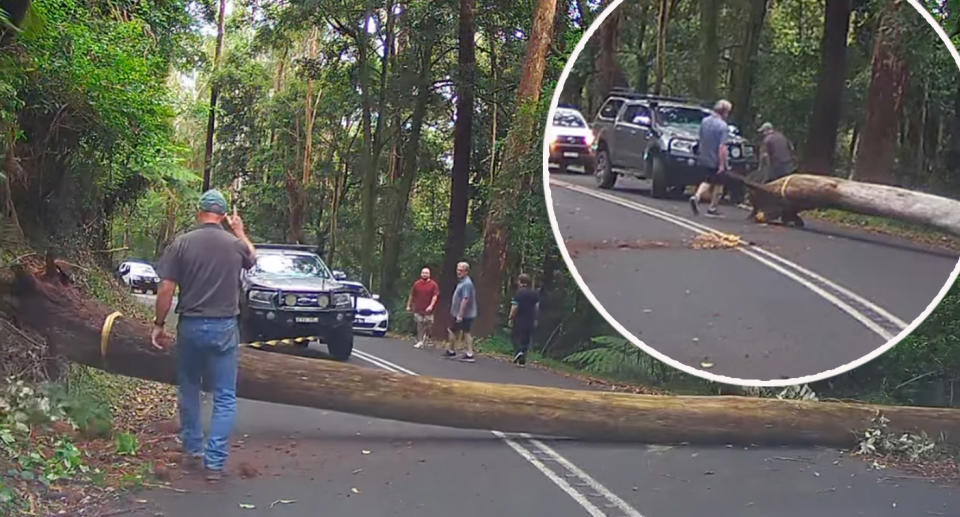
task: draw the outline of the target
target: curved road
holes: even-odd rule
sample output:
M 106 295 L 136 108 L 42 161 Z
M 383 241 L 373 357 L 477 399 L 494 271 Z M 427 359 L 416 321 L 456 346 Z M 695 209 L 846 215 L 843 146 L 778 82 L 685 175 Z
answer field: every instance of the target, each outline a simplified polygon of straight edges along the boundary
M 136 516 L 208 517 L 213 516 L 451 516 L 464 517 L 532 515 L 615 517 L 667 517 L 709 515 L 719 517 L 893 516 L 956 515 L 960 510 L 960 493 L 954 487 L 919 479 L 891 470 L 870 470 L 864 461 L 830 449 L 665 447 L 636 444 L 602 444 L 532 438 L 404 423 L 341 413 L 241 400 L 233 453 L 228 464 L 228 477 L 217 485 L 207 485 L 195 474 L 173 481 L 175 490 L 157 489 L 133 494 L 127 501 Z M 533 368 L 520 369 L 499 360 L 480 357 L 475 365 L 446 360 L 435 350 L 414 350 L 408 340 L 359 338 L 352 364 L 401 372 L 497 382 L 584 388 L 578 381 Z M 261 473 L 252 479 L 241 479 L 237 467 L 245 461 Z M 241 509 L 240 503 L 256 507 Z
M 700 370 L 705 363 L 712 373 L 743 379 L 773 380 L 811 375 L 843 365 L 874 350 L 898 334 L 927 308 L 957 264 L 958 253 L 811 220 L 804 230 L 746 221 L 747 212 L 731 206 L 721 206 L 721 217 L 692 216 L 686 200 L 662 200 L 650 198 L 647 183 L 620 178 L 614 191 L 598 189 L 590 176 L 553 173 L 550 178 L 553 207 L 560 232 L 577 271 L 602 306 L 623 327 L 665 355 Z M 752 244 L 734 249 L 703 249 L 692 246 L 697 237 L 714 231 L 738 235 Z

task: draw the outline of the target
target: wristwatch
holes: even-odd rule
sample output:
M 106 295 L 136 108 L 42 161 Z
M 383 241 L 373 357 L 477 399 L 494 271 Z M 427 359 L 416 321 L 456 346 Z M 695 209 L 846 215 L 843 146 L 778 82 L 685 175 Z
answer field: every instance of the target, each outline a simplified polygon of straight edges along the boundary
M 165 321 L 164 321 L 156 319 L 154 321 L 154 325 L 158 327 L 164 327 L 165 323 Z

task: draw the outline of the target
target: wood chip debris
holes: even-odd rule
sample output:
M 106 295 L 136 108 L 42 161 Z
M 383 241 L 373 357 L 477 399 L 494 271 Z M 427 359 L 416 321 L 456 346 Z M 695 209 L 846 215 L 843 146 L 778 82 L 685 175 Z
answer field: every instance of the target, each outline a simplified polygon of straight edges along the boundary
M 726 234 L 708 233 L 699 235 L 692 241 L 691 246 L 694 249 L 725 249 L 734 248 L 740 246 L 744 243 L 739 235 L 731 234 Z

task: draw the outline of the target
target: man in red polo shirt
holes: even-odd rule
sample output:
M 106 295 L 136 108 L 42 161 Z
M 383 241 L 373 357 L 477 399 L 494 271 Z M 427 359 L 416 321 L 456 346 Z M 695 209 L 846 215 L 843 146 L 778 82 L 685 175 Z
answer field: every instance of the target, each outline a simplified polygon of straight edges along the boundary
M 431 271 L 429 267 L 424 267 L 421 272 L 421 277 L 412 286 L 407 303 L 407 310 L 413 312 L 417 327 L 417 341 L 414 348 L 421 348 L 429 341 L 429 333 L 434 321 L 433 313 L 438 299 L 439 291 L 439 286 L 431 277 Z

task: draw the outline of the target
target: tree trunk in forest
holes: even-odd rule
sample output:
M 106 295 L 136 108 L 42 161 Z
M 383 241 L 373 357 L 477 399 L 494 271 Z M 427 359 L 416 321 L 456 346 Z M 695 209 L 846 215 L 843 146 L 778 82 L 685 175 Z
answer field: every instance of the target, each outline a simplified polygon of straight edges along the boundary
M 421 133 L 430 98 L 430 83 L 434 41 L 432 37 L 420 49 L 420 67 L 416 85 L 417 91 L 414 108 L 410 123 L 411 127 L 401 161 L 401 169 L 395 185 L 395 194 L 391 213 L 387 218 L 387 228 L 385 232 L 384 253 L 384 264 L 381 294 L 383 300 L 393 300 L 396 293 L 396 281 L 399 276 L 399 259 L 404 225 L 411 192 L 418 172 Z
M 300 244 L 305 243 L 304 228 L 307 210 L 307 191 L 310 185 L 313 159 L 313 131 L 315 122 L 314 93 L 315 80 L 308 75 L 306 83 L 304 118 L 305 123 L 303 160 L 301 176 L 299 180 L 292 174 L 287 174 L 286 183 L 290 208 L 288 242 Z M 318 36 L 318 30 L 315 26 L 309 38 L 307 55 L 308 59 L 314 59 L 316 55 L 316 48 Z
M 474 102 L 475 48 L 475 0 L 460 0 L 458 39 L 459 45 L 457 85 L 456 119 L 454 131 L 454 152 L 451 183 L 451 196 L 447 228 L 447 236 L 444 249 L 444 259 L 439 280 L 440 292 L 437 309 L 435 313 L 434 338 L 445 339 L 450 321 L 449 308 L 454 288 L 457 282 L 456 264 L 464 259 L 466 222 L 469 203 L 470 183 L 470 167 Z
M 486 336 L 493 332 L 497 324 L 501 291 L 508 254 L 509 223 L 507 216 L 514 212 L 516 198 L 523 189 L 524 177 L 535 175 L 535 171 L 525 170 L 525 157 L 530 151 L 529 142 L 535 138 L 538 124 L 536 114 L 546 68 L 546 57 L 550 47 L 556 0 L 538 0 L 523 66 L 523 72 L 517 92 L 517 112 L 507 136 L 504 158 L 504 167 L 494 184 L 484 228 L 484 244 L 480 281 L 477 287 L 478 315 L 474 329 L 475 336 Z
M 824 32 L 821 44 L 821 62 L 812 115 L 801 162 L 801 170 L 817 174 L 828 174 L 832 173 L 839 125 L 842 113 L 842 102 L 846 71 L 847 38 L 849 30 L 851 11 L 851 0 L 826 0 L 826 8 Z
M 622 17 L 622 10 L 618 9 L 605 19 L 599 30 L 600 47 L 597 59 L 597 74 L 595 90 L 594 94 L 601 98 L 606 97 L 614 87 L 629 87 L 626 75 L 617 57 L 618 47 L 619 28 Z
M 678 396 L 646 395 L 466 381 L 395 373 L 325 360 L 243 347 L 239 353 L 238 397 L 363 415 L 379 418 L 468 429 L 486 429 L 602 441 L 630 441 L 646 443 L 713 445 L 816 445 L 836 447 L 851 447 L 879 414 L 888 419 L 889 432 L 922 432 L 955 444 L 960 438 L 960 410 L 948 409 L 769 399 L 728 396 Z M 101 348 L 101 325 L 112 309 L 85 299 L 72 287 L 43 282 L 20 270 L 14 284 L 0 284 L 0 290 L 17 305 L 18 321 L 43 335 L 54 352 L 76 362 L 123 375 L 175 384 L 175 352 L 155 352 L 150 345 L 150 324 L 122 318 L 115 322 L 105 349 Z
M 701 38 L 700 45 L 700 82 L 699 95 L 702 99 L 711 101 L 715 99 L 717 90 L 718 74 L 719 47 L 717 29 L 717 24 L 720 7 L 720 0 L 700 0 L 700 34 Z
M 752 93 L 756 75 L 757 63 L 757 56 L 761 36 L 766 18 L 767 0 L 749 0 L 749 8 L 746 31 L 744 38 L 736 53 L 733 81 L 731 87 L 733 94 L 733 119 L 735 124 L 748 135 L 754 132 L 752 101 Z
M 649 69 L 650 53 L 645 43 L 648 25 L 648 20 L 651 2 L 645 1 L 641 8 L 637 43 L 635 48 L 637 63 L 637 78 L 634 86 L 634 90 L 640 92 L 647 92 L 649 81 Z
M 218 29 L 216 43 L 211 86 L 210 102 L 206 134 L 204 158 L 203 171 L 203 190 L 205 191 L 211 188 L 212 182 L 212 158 L 214 141 L 215 121 L 215 114 L 217 102 L 219 95 L 219 79 L 218 74 L 224 38 L 225 14 L 226 0 L 220 0 L 219 4 L 218 21 Z
M 903 30 L 898 18 L 904 0 L 894 0 L 883 13 L 876 35 L 872 61 L 872 73 L 867 99 L 867 114 L 855 163 L 852 180 L 889 184 L 895 183 L 894 169 L 896 156 L 899 121 L 908 78 L 908 67 L 903 57 Z
M 358 81 L 361 91 L 362 149 L 360 154 L 361 188 L 361 256 L 362 282 L 372 289 L 371 281 L 376 261 L 375 247 L 376 239 L 376 225 L 375 210 L 378 173 L 374 155 L 373 131 L 371 118 L 373 109 L 372 102 L 369 55 L 369 35 L 366 29 L 367 20 L 372 16 L 373 10 L 368 4 L 364 11 L 360 26 L 356 32 L 358 48 Z
M 960 174 L 960 84 L 958 84 L 954 97 L 953 113 L 950 124 L 950 136 L 946 159 L 946 167 L 948 172 L 952 175 Z
M 665 71 L 665 67 L 667 47 L 667 38 L 672 4 L 671 0 L 660 0 L 658 12 L 656 60 L 655 77 L 653 93 L 658 95 L 662 93 Z
M 16 154 L 16 141 L 17 127 L 7 130 L 6 152 L 4 158 L 3 166 L 0 170 L 0 196 L 0 221 L 6 228 L 0 227 L 0 245 L 12 249 L 26 243 L 25 237 L 16 208 L 10 183 L 15 178 L 23 173 Z M 12 235 L 8 235 L 7 227 Z
M 754 207 L 759 213 L 758 221 L 771 221 L 783 215 L 791 217 L 802 211 L 823 208 L 832 208 L 867 215 L 883 217 L 926 226 L 960 236 L 960 201 L 897 187 L 809 174 L 793 174 L 766 184 L 745 182 L 750 190 Z

